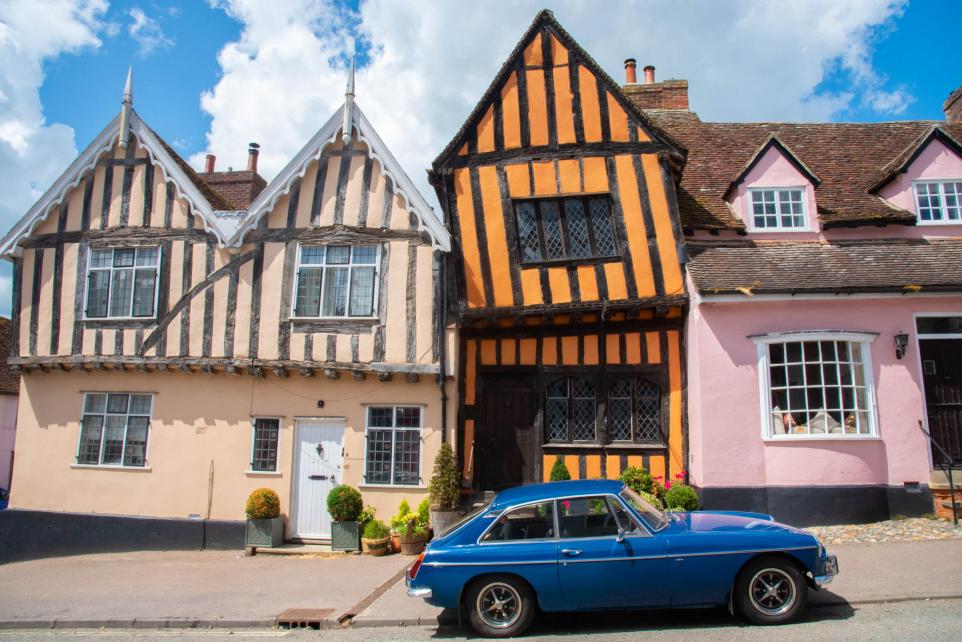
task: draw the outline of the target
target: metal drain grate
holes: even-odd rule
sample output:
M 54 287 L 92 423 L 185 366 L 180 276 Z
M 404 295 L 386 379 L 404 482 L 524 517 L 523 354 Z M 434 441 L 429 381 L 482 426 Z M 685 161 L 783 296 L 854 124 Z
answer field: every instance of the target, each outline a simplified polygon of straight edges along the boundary
M 332 624 L 326 618 L 333 613 L 333 609 L 311 609 L 295 608 L 284 611 L 274 620 L 277 627 L 289 629 L 311 629 L 318 630 L 327 625 Z

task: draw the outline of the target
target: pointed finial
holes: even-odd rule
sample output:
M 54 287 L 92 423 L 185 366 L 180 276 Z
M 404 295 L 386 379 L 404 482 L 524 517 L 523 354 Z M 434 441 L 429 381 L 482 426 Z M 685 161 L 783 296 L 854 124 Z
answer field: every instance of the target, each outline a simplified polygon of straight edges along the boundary
M 345 95 L 344 116 L 342 126 L 342 135 L 345 146 L 349 145 L 352 137 L 353 115 L 355 64 L 355 56 L 352 56 Z
M 133 99 L 132 78 L 132 67 L 128 67 L 128 71 L 125 83 L 122 101 L 122 106 L 120 118 L 120 124 L 119 143 L 122 148 L 126 149 L 129 142 L 130 112 L 132 108 Z

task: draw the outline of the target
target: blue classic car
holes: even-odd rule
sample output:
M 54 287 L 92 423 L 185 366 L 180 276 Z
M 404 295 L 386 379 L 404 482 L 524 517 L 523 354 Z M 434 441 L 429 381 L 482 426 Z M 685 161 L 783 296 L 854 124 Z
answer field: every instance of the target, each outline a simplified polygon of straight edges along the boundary
M 462 609 L 475 631 L 486 637 L 505 637 L 521 634 L 531 623 L 538 608 L 549 611 L 728 606 L 756 624 L 782 624 L 796 619 L 806 606 L 808 590 L 829 583 L 837 572 L 837 562 L 811 534 L 773 521 L 769 515 L 739 512 L 662 513 L 620 481 L 592 480 L 530 485 L 508 489 L 434 539 L 407 573 L 408 594 L 440 607 Z

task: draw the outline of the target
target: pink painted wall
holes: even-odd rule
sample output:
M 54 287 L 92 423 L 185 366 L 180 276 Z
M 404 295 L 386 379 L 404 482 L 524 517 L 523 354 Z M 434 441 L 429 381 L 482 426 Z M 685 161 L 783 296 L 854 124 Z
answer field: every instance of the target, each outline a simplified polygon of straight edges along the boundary
M 12 470 L 12 459 L 15 448 L 15 433 L 17 418 L 18 395 L 0 395 L 0 486 L 9 490 Z
M 729 200 L 735 214 L 747 225 L 751 226 L 751 199 L 749 193 L 750 188 L 769 187 L 805 187 L 806 204 L 809 232 L 763 232 L 758 234 L 780 239 L 805 238 L 812 237 L 820 229 L 816 214 L 815 191 L 808 178 L 801 174 L 777 148 L 772 147 L 762 157 L 738 186 Z M 753 232 L 752 239 L 757 236 Z
M 912 481 L 928 484 L 930 475 L 930 455 L 926 440 L 917 427 L 925 412 L 913 318 L 915 312 L 959 313 L 959 298 L 908 297 L 879 299 L 851 299 L 774 302 L 708 303 L 696 300 L 688 319 L 688 357 L 690 456 L 690 469 L 696 486 L 878 485 L 897 485 Z M 879 333 L 871 345 L 872 375 L 875 381 L 879 438 L 855 440 L 836 439 L 763 441 L 756 345 L 748 335 L 806 330 L 841 330 Z M 902 330 L 910 335 L 909 350 L 902 360 L 895 359 L 893 335 Z

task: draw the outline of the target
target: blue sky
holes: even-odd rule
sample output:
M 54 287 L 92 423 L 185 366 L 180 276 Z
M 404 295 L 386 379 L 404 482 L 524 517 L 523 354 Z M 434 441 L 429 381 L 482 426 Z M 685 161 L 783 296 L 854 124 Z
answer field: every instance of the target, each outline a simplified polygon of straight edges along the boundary
M 8 38 L 0 38 L 0 173 L 0 187 L 8 197 L 0 206 L 0 227 L 7 231 L 117 112 L 127 65 L 134 66 L 135 109 L 185 158 L 198 167 L 207 151 L 218 154 L 218 168 L 245 163 L 247 141 L 262 143 L 261 170 L 269 180 L 342 101 L 345 65 L 351 51 L 359 52 L 358 102 L 430 202 L 435 201 L 423 171 L 460 125 L 536 12 L 548 3 L 558 19 L 617 80 L 623 77 L 622 61 L 629 56 L 657 67 L 658 78 L 688 78 L 692 107 L 705 120 L 815 120 L 860 121 L 942 118 L 941 106 L 950 91 L 962 84 L 962 58 L 957 47 L 962 5 L 958 0 L 779 0 L 678 1 L 674 0 L 625 0 L 600 3 L 581 0 L 480 2 L 468 0 L 368 0 L 343 3 L 332 0 L 44 0 L 0 0 L 0 22 Z M 0 313 L 9 313 L 9 267 L 0 267 Z

